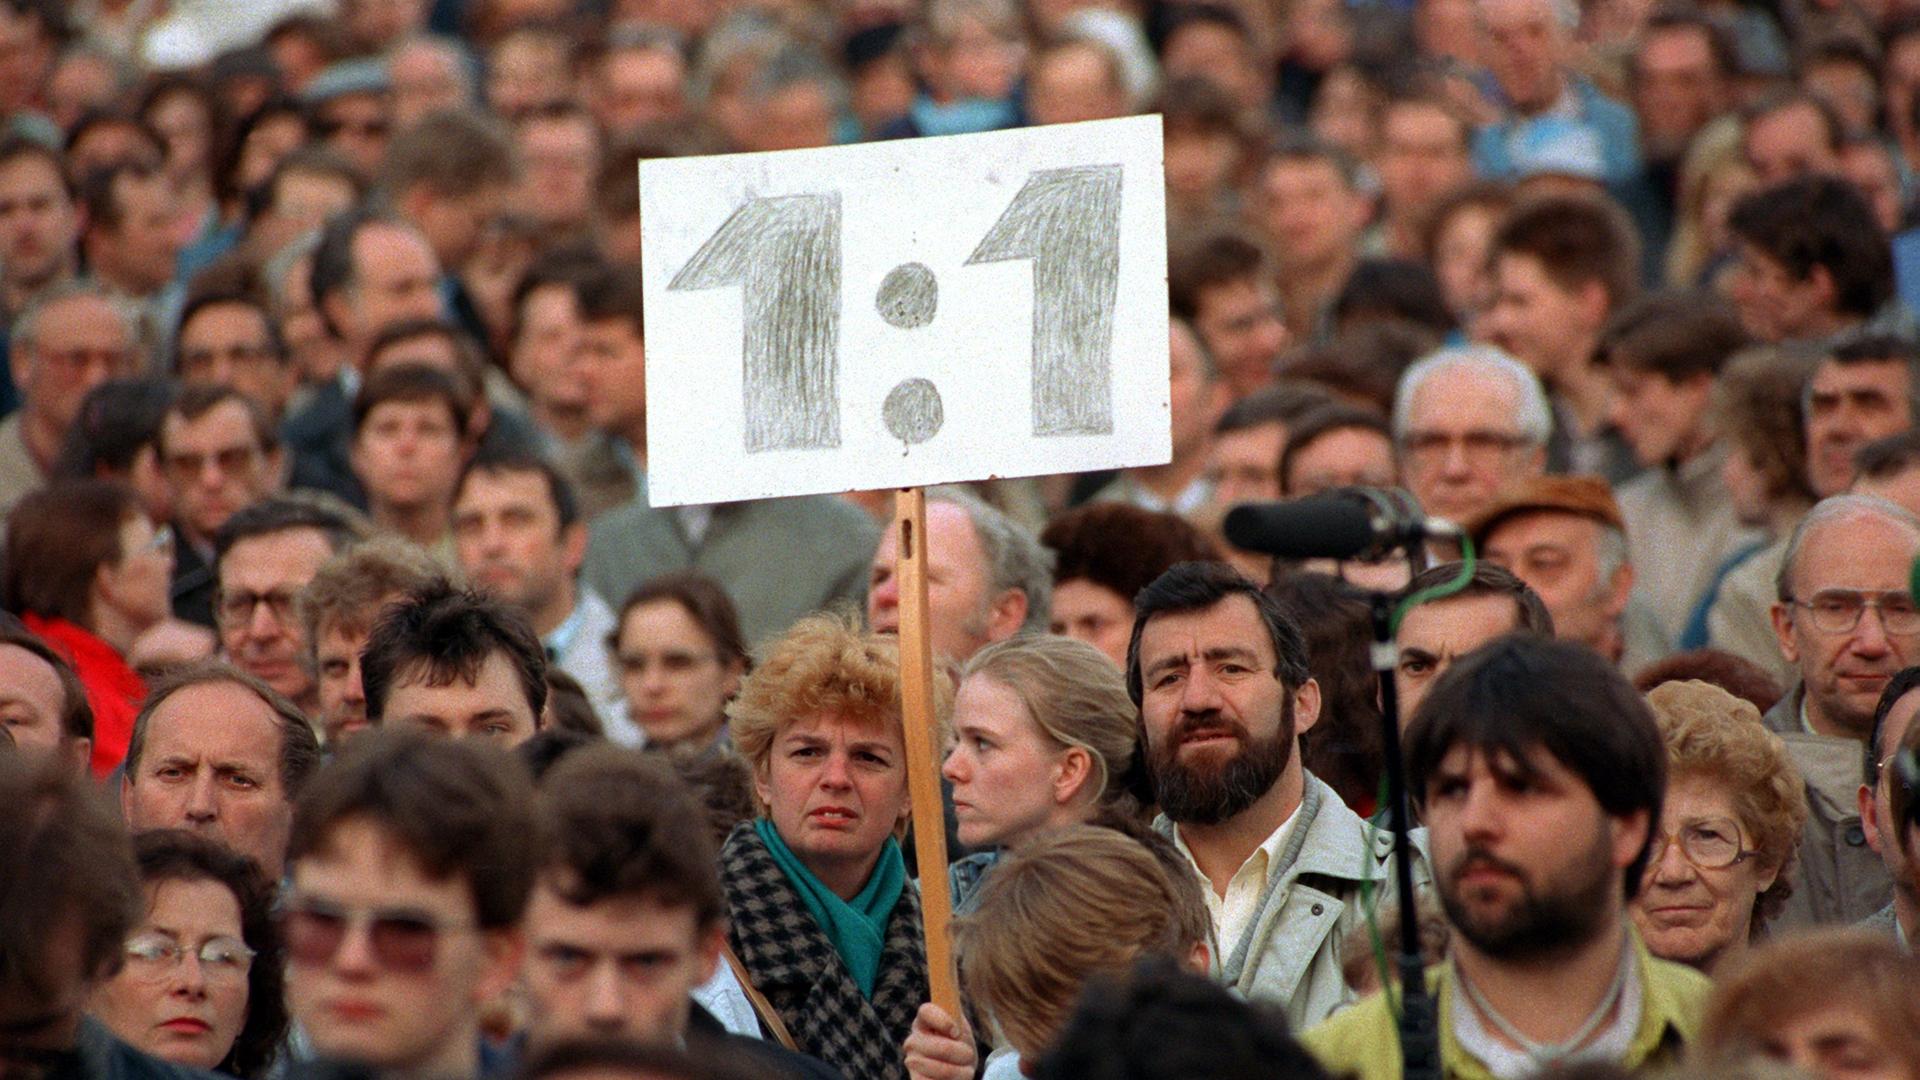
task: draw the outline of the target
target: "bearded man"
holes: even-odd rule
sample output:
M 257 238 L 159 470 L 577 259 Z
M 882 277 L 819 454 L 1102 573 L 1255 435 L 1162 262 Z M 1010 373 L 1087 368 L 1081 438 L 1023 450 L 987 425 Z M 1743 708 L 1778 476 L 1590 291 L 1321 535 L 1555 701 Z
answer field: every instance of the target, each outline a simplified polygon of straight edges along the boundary
M 1360 899 L 1363 885 L 1390 896 L 1391 834 L 1371 829 L 1300 761 L 1299 738 L 1320 716 L 1321 690 L 1308 672 L 1302 633 L 1259 587 L 1222 562 L 1178 563 L 1137 595 L 1128 660 L 1128 689 L 1141 710 L 1143 750 L 1162 815 L 1156 826 L 1185 854 L 1202 883 L 1218 939 L 1213 974 L 1246 995 L 1283 1008 L 1296 1031 L 1321 1020 L 1354 998 L 1342 977 L 1342 943 L 1366 918 Z M 1423 855 L 1414 866 L 1418 885 L 1427 877 Z
M 1494 641 L 1453 666 L 1425 697 L 1407 732 L 1408 783 L 1428 825 L 1438 893 L 1454 934 L 1433 984 L 1441 1004 L 1440 1052 L 1446 1076 L 1520 1077 L 1557 1065 L 1603 1061 L 1635 1071 L 1672 1064 L 1697 1031 L 1710 984 L 1696 971 L 1652 956 L 1633 929 L 1625 910 L 1647 867 L 1669 840 L 1657 834 L 1666 782 L 1665 744 L 1646 702 L 1592 649 L 1570 642 L 1515 636 Z M 1394 1019 L 1378 995 L 1306 1034 L 1304 1041 L 1331 1073 L 1374 1080 L 1400 1076 L 1401 1052 Z

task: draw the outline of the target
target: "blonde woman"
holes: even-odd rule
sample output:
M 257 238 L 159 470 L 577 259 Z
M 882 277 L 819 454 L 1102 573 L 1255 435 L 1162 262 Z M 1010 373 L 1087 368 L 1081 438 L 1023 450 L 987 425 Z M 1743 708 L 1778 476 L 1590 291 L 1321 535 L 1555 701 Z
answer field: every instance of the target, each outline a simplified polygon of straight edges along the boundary
M 768 1034 L 832 1065 L 850 1080 L 900 1080 L 908 1075 L 902 1048 L 928 990 L 921 907 L 896 838 L 910 815 L 897 638 L 863 632 L 849 616 L 819 615 L 803 619 L 772 646 L 727 710 L 735 744 L 752 769 L 758 818 L 735 827 L 721 850 L 721 875 L 728 908 L 729 944 L 749 987 L 766 1003 L 761 1018 Z M 951 705 L 952 684 L 936 676 L 935 697 L 941 721 Z
M 952 745 L 942 771 L 951 785 L 960 841 L 971 847 L 991 849 L 958 861 L 950 875 L 956 910 L 965 913 L 982 878 L 1004 851 L 1018 849 L 1051 830 L 1092 820 L 1104 813 L 1137 818 L 1139 808 L 1124 782 L 1134 759 L 1137 715 L 1120 672 L 1101 650 L 1078 640 L 1054 636 L 1018 637 L 994 644 L 973 656 L 963 671 L 954 707 Z
M 955 924 L 956 946 L 967 995 L 1006 1045 L 988 1060 L 984 1080 L 1011 1080 L 1022 1075 L 1022 1062 L 1036 1062 L 1058 1039 L 1086 982 L 1100 975 L 1123 975 L 1140 957 L 1161 956 L 1204 976 L 1211 956 L 1211 920 L 1198 882 L 1170 843 L 1148 832 L 1137 838 L 1109 828 L 1069 825 L 1044 836 L 1010 856 L 982 888 L 978 910 Z
M 1667 789 L 1642 887 L 1629 912 L 1653 955 L 1695 967 L 1712 976 L 1719 975 L 1765 932 L 1767 921 L 1781 910 L 1792 890 L 1793 861 L 1808 814 L 1803 780 L 1779 737 L 1763 727 L 1757 707 L 1709 683 L 1692 680 L 1658 685 L 1647 696 L 1667 745 L 1669 768 Z

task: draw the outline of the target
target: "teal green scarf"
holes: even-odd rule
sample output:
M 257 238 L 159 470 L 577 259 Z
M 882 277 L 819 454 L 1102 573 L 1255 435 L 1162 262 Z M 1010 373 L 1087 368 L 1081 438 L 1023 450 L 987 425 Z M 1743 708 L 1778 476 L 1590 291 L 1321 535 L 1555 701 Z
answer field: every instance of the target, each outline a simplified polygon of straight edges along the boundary
M 888 921 L 902 893 L 906 879 L 904 858 L 895 839 L 888 837 L 867 883 L 851 901 L 842 899 L 823 884 L 788 847 L 768 818 L 755 820 L 756 831 L 842 959 L 864 997 L 871 999 L 879 971 Z

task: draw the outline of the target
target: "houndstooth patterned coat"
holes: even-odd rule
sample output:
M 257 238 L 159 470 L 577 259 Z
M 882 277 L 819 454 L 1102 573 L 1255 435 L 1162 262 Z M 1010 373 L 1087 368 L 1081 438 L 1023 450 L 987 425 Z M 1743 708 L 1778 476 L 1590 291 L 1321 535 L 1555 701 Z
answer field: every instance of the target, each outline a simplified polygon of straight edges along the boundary
M 787 1026 L 800 1051 L 828 1062 L 851 1080 L 907 1080 L 902 1048 L 920 1004 L 926 999 L 928 979 L 921 908 L 916 888 L 905 887 L 888 923 L 879 973 L 871 1002 L 864 998 L 833 946 L 749 822 L 734 828 L 721 852 L 722 883 L 728 907 L 730 941 L 744 968 Z

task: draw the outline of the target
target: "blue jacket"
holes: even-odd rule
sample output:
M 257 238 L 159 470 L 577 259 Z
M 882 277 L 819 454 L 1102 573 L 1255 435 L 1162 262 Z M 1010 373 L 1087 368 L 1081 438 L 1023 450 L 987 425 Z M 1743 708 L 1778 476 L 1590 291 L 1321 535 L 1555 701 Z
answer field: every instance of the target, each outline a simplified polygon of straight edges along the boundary
M 1601 143 L 1606 179 L 1609 186 L 1618 187 L 1640 180 L 1642 172 L 1636 116 L 1628 107 L 1605 96 L 1589 80 L 1570 74 L 1567 78 L 1567 93 L 1572 96 L 1579 114 L 1576 119 L 1593 129 Z M 1491 179 L 1513 179 L 1517 173 L 1509 150 L 1515 135 L 1532 123 L 1531 119 L 1509 115 L 1505 120 L 1479 128 L 1474 141 L 1474 163 L 1479 175 Z

